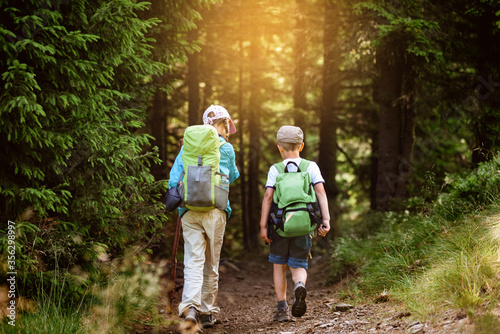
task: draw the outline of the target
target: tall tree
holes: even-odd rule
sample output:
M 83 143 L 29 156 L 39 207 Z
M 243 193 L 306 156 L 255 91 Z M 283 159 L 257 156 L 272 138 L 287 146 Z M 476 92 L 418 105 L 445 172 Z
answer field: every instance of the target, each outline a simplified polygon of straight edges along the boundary
M 239 12 L 239 27 L 240 39 L 238 43 L 239 50 L 238 83 L 238 104 L 239 128 L 238 138 L 239 140 L 238 160 L 240 173 L 240 182 L 241 210 L 242 214 L 241 221 L 244 249 L 250 249 L 251 223 L 248 213 L 248 189 L 245 159 L 245 145 L 244 136 L 245 130 L 244 126 L 246 122 L 245 118 L 245 113 L 243 109 L 244 93 L 244 65 L 243 67 L 244 62 L 243 35 L 241 11 Z
M 191 125 L 199 124 L 200 120 L 200 93 L 199 62 L 199 52 L 194 52 L 189 54 L 187 58 L 188 59 L 187 64 L 188 68 L 187 79 L 186 78 L 188 89 L 188 124 Z M 194 28 L 188 32 L 188 42 L 193 43 L 197 41 L 199 37 L 199 33 L 198 28 Z
M 261 147 L 260 140 L 261 136 L 260 121 L 262 97 L 261 89 L 262 85 L 262 44 L 261 37 L 262 29 L 254 23 L 251 28 L 249 52 L 250 74 L 250 94 L 248 116 L 248 130 L 249 140 L 248 163 L 248 215 L 249 219 L 248 240 L 248 245 L 252 251 L 258 249 L 259 232 L 260 206 L 259 180 L 260 168 L 260 151 Z M 260 6 L 254 5 L 251 11 L 251 18 L 257 18 L 261 14 Z
M 378 77 L 376 83 L 377 87 L 374 91 L 374 100 L 379 104 L 379 122 L 377 144 L 377 174 L 375 192 L 375 206 L 378 210 L 385 211 L 391 209 L 390 203 L 393 198 L 407 198 L 409 195 L 407 187 L 412 170 L 413 153 L 415 140 L 416 105 L 415 90 L 417 79 L 428 75 L 428 63 L 432 58 L 438 65 L 442 60 L 441 52 L 436 44 L 434 32 L 438 25 L 431 18 L 423 18 L 424 9 L 428 9 L 430 4 L 424 1 L 420 7 L 407 3 L 397 5 L 384 2 L 359 3 L 358 8 L 366 8 L 375 13 L 378 30 L 374 39 Z
M 378 171 L 376 191 L 376 200 L 377 208 L 383 211 L 387 209 L 389 197 L 394 197 L 396 187 L 398 180 L 398 168 L 400 161 L 402 128 L 401 107 L 397 100 L 401 97 L 402 81 L 402 75 L 404 68 L 404 64 L 403 51 L 396 45 L 389 45 L 383 48 L 381 46 L 377 51 L 377 62 L 379 69 L 380 80 L 378 84 L 383 88 L 378 90 L 379 95 L 377 99 L 379 103 L 378 158 Z
M 166 66 L 152 59 L 146 32 L 158 22 L 153 19 L 144 20 L 137 17 L 137 12 L 147 10 L 147 3 L 95 1 L 85 6 L 71 2 L 46 2 L 30 1 L 0 5 L 1 21 L 0 82 L 3 88 L 0 94 L 0 142 L 2 146 L 2 161 L 0 177 L 0 190 L 9 219 L 22 222 L 18 241 L 21 248 L 30 247 L 30 254 L 20 254 L 19 263 L 23 278 L 38 272 L 39 268 L 50 269 L 61 261 L 70 269 L 75 263 L 89 267 L 96 254 L 95 246 L 98 242 L 111 253 L 120 254 L 125 248 L 159 227 L 165 218 L 157 201 L 163 188 L 161 183 L 155 183 L 150 173 L 148 159 L 158 160 L 153 153 L 141 151 L 149 142 L 149 136 L 133 133 L 143 125 L 146 109 L 152 95 L 151 78 L 165 70 Z M 48 263 L 41 263 L 48 256 L 47 249 L 60 247 L 66 251 Z M 38 235 L 42 230 L 54 247 L 48 247 Z
M 498 16 L 500 12 L 500 1 L 475 1 L 471 4 L 467 3 L 465 8 L 462 7 L 466 14 L 470 19 L 473 28 L 472 33 L 473 39 L 470 45 L 475 45 L 476 52 L 472 64 L 476 72 L 476 79 L 474 83 L 476 102 L 476 106 L 473 117 L 473 124 L 475 140 L 472 156 L 472 161 L 474 165 L 491 159 L 500 148 L 500 141 L 499 137 L 500 129 L 500 97 L 498 91 L 500 88 L 500 72 L 498 64 L 498 60 L 500 56 L 500 28 Z
M 341 57 L 338 38 L 339 34 L 340 21 L 339 16 L 339 6 L 333 1 L 327 0 L 324 4 L 324 33 L 323 37 L 324 57 L 323 74 L 322 97 L 322 102 L 320 111 L 319 140 L 319 155 L 318 164 L 325 180 L 325 187 L 328 197 L 332 199 L 338 195 L 338 191 L 335 178 L 337 169 L 337 162 L 336 158 L 337 148 L 337 130 L 338 122 L 336 113 L 338 110 L 338 99 L 340 88 L 341 76 L 340 69 Z
M 306 122 L 307 118 L 305 115 L 307 109 L 306 98 L 306 88 L 305 84 L 306 70 L 306 56 L 307 50 L 306 31 L 307 33 L 306 24 L 306 0 L 296 0 L 296 18 L 295 35 L 294 58 L 295 65 L 294 76 L 293 96 L 294 116 L 294 121 L 295 125 L 301 127 L 304 131 L 304 139 L 305 145 L 302 155 L 307 156 L 307 138 L 306 133 L 309 126 Z

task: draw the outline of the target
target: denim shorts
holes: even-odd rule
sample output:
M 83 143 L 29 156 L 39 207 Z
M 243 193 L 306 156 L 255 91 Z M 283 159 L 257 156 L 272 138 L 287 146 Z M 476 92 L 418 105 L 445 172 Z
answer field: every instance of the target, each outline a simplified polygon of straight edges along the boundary
M 282 265 L 286 264 L 290 267 L 295 268 L 301 268 L 308 269 L 308 260 L 310 249 L 312 245 L 312 235 L 304 235 L 306 236 L 292 237 L 288 238 L 282 237 L 278 238 L 271 243 L 270 248 L 269 262 L 276 264 Z

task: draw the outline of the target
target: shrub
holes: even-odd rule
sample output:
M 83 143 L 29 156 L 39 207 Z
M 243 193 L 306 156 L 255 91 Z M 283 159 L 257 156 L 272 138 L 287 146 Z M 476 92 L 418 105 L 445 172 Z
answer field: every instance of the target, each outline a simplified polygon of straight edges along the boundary
M 347 272 L 356 272 L 360 278 L 356 283 L 358 288 L 365 293 L 377 293 L 387 289 L 394 294 L 406 299 L 410 305 L 422 305 L 421 296 L 430 296 L 428 301 L 435 297 L 439 302 L 447 301 L 455 307 L 473 308 L 498 296 L 497 280 L 498 247 L 491 235 L 492 228 L 477 216 L 496 214 L 494 206 L 500 196 L 500 173 L 498 168 L 500 160 L 498 156 L 494 160 L 483 164 L 466 176 L 449 176 L 448 192 L 439 196 L 438 201 L 419 213 L 414 213 L 408 210 L 400 213 L 390 212 L 382 215 L 377 213 L 368 219 L 368 225 L 373 226 L 373 216 L 380 220 L 380 225 L 374 234 L 365 238 L 349 237 L 342 239 L 336 248 L 332 259 L 334 271 L 333 276 L 340 277 Z M 420 292 L 433 290 L 434 294 Z M 484 211 L 487 207 L 491 211 Z
M 126 248 L 157 236 L 166 219 L 162 204 L 158 201 L 166 186 L 165 182 L 156 182 L 149 171 L 150 162 L 159 163 L 156 151 L 144 152 L 143 147 L 148 147 L 150 136 L 135 133 L 143 124 L 152 92 L 152 76 L 161 74 L 167 67 L 152 59 L 147 31 L 159 20 L 138 18 L 136 13 L 147 9 L 148 3 L 124 0 L 114 2 L 95 0 L 89 2 L 61 1 L 38 2 L 33 0 L 0 5 L 2 20 L 0 32 L 3 47 L 0 52 L 0 141 L 6 161 L 0 166 L 0 205 L 3 219 L 17 221 L 16 252 L 19 277 L 24 284 L 20 288 L 25 295 L 34 294 L 36 272 L 46 272 L 48 278 L 56 266 L 69 269 L 76 265 L 84 266 L 86 271 L 100 253 L 122 254 Z M 2 237 L 0 254 L 5 254 L 5 241 Z M 77 286 L 70 293 L 82 293 Z

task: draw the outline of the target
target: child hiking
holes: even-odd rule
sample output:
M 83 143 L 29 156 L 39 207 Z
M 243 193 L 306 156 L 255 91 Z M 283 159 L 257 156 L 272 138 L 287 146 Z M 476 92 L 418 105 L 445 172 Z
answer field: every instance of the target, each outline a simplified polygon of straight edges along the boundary
M 200 326 L 204 327 L 212 327 L 215 323 L 215 316 L 220 310 L 215 304 L 218 291 L 219 269 L 219 262 L 226 222 L 231 213 L 228 197 L 230 183 L 234 182 L 239 176 L 239 172 L 235 163 L 235 154 L 233 146 L 227 142 L 229 135 L 236 132 L 235 127 L 227 110 L 219 105 L 212 105 L 204 112 L 203 119 L 204 125 L 191 126 L 186 129 L 183 140 L 184 144 L 176 158 L 170 173 L 169 188 L 178 186 L 183 202 L 179 208 L 182 224 L 184 244 L 184 284 L 181 303 L 179 305 L 179 315 L 184 318 L 184 325 L 195 329 Z
M 270 246 L 269 262 L 273 263 L 273 277 L 277 301 L 277 305 L 273 320 L 282 322 L 290 320 L 289 311 L 286 295 L 287 290 L 286 271 L 290 269 L 294 283 L 292 313 L 293 317 L 301 317 L 306 311 L 306 299 L 307 291 L 305 286 L 307 279 L 308 258 L 312 242 L 312 232 L 319 223 L 318 235 L 325 236 L 330 229 L 330 219 L 327 199 L 323 184 L 324 180 L 316 163 L 301 158 L 300 153 L 304 147 L 302 130 L 298 127 L 292 126 L 282 126 L 277 133 L 277 145 L 283 161 L 270 167 L 266 185 L 266 191 L 263 199 L 260 223 L 260 238 Z

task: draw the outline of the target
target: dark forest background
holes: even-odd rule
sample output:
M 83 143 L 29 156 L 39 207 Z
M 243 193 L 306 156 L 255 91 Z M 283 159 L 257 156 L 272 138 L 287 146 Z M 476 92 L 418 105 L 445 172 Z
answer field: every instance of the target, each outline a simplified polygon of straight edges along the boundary
M 247 0 L 153 0 L 149 2 L 89 0 L 0 1 L 0 214 L 2 221 L 1 266 L 4 276 L 7 269 L 7 220 L 14 221 L 18 285 L 22 295 L 32 298 L 65 281 L 64 300 L 77 300 L 97 283 L 105 285 L 111 273 L 102 267 L 112 260 L 145 262 L 145 253 L 158 258 L 170 258 L 176 213 L 166 213 L 162 203 L 170 168 L 179 150 L 179 142 L 187 125 L 200 124 L 203 111 L 213 103 L 227 108 L 239 131 L 230 137 L 241 177 L 231 188 L 230 200 L 235 213 L 228 222 L 222 257 L 236 258 L 249 252 L 259 254 L 266 251 L 258 236 L 261 200 L 269 167 L 280 159 L 276 145 L 276 131 L 284 124 L 301 126 L 306 136 L 303 157 L 317 162 L 326 181 L 333 228 L 327 239 L 318 240 L 317 253 L 331 254 L 345 237 L 363 238 L 375 235 L 392 215 L 424 211 L 439 202 L 440 196 L 456 186 L 452 183 L 494 160 L 500 146 L 500 1 L 488 0 L 415 1 Z M 117 273 L 130 273 L 130 265 Z

